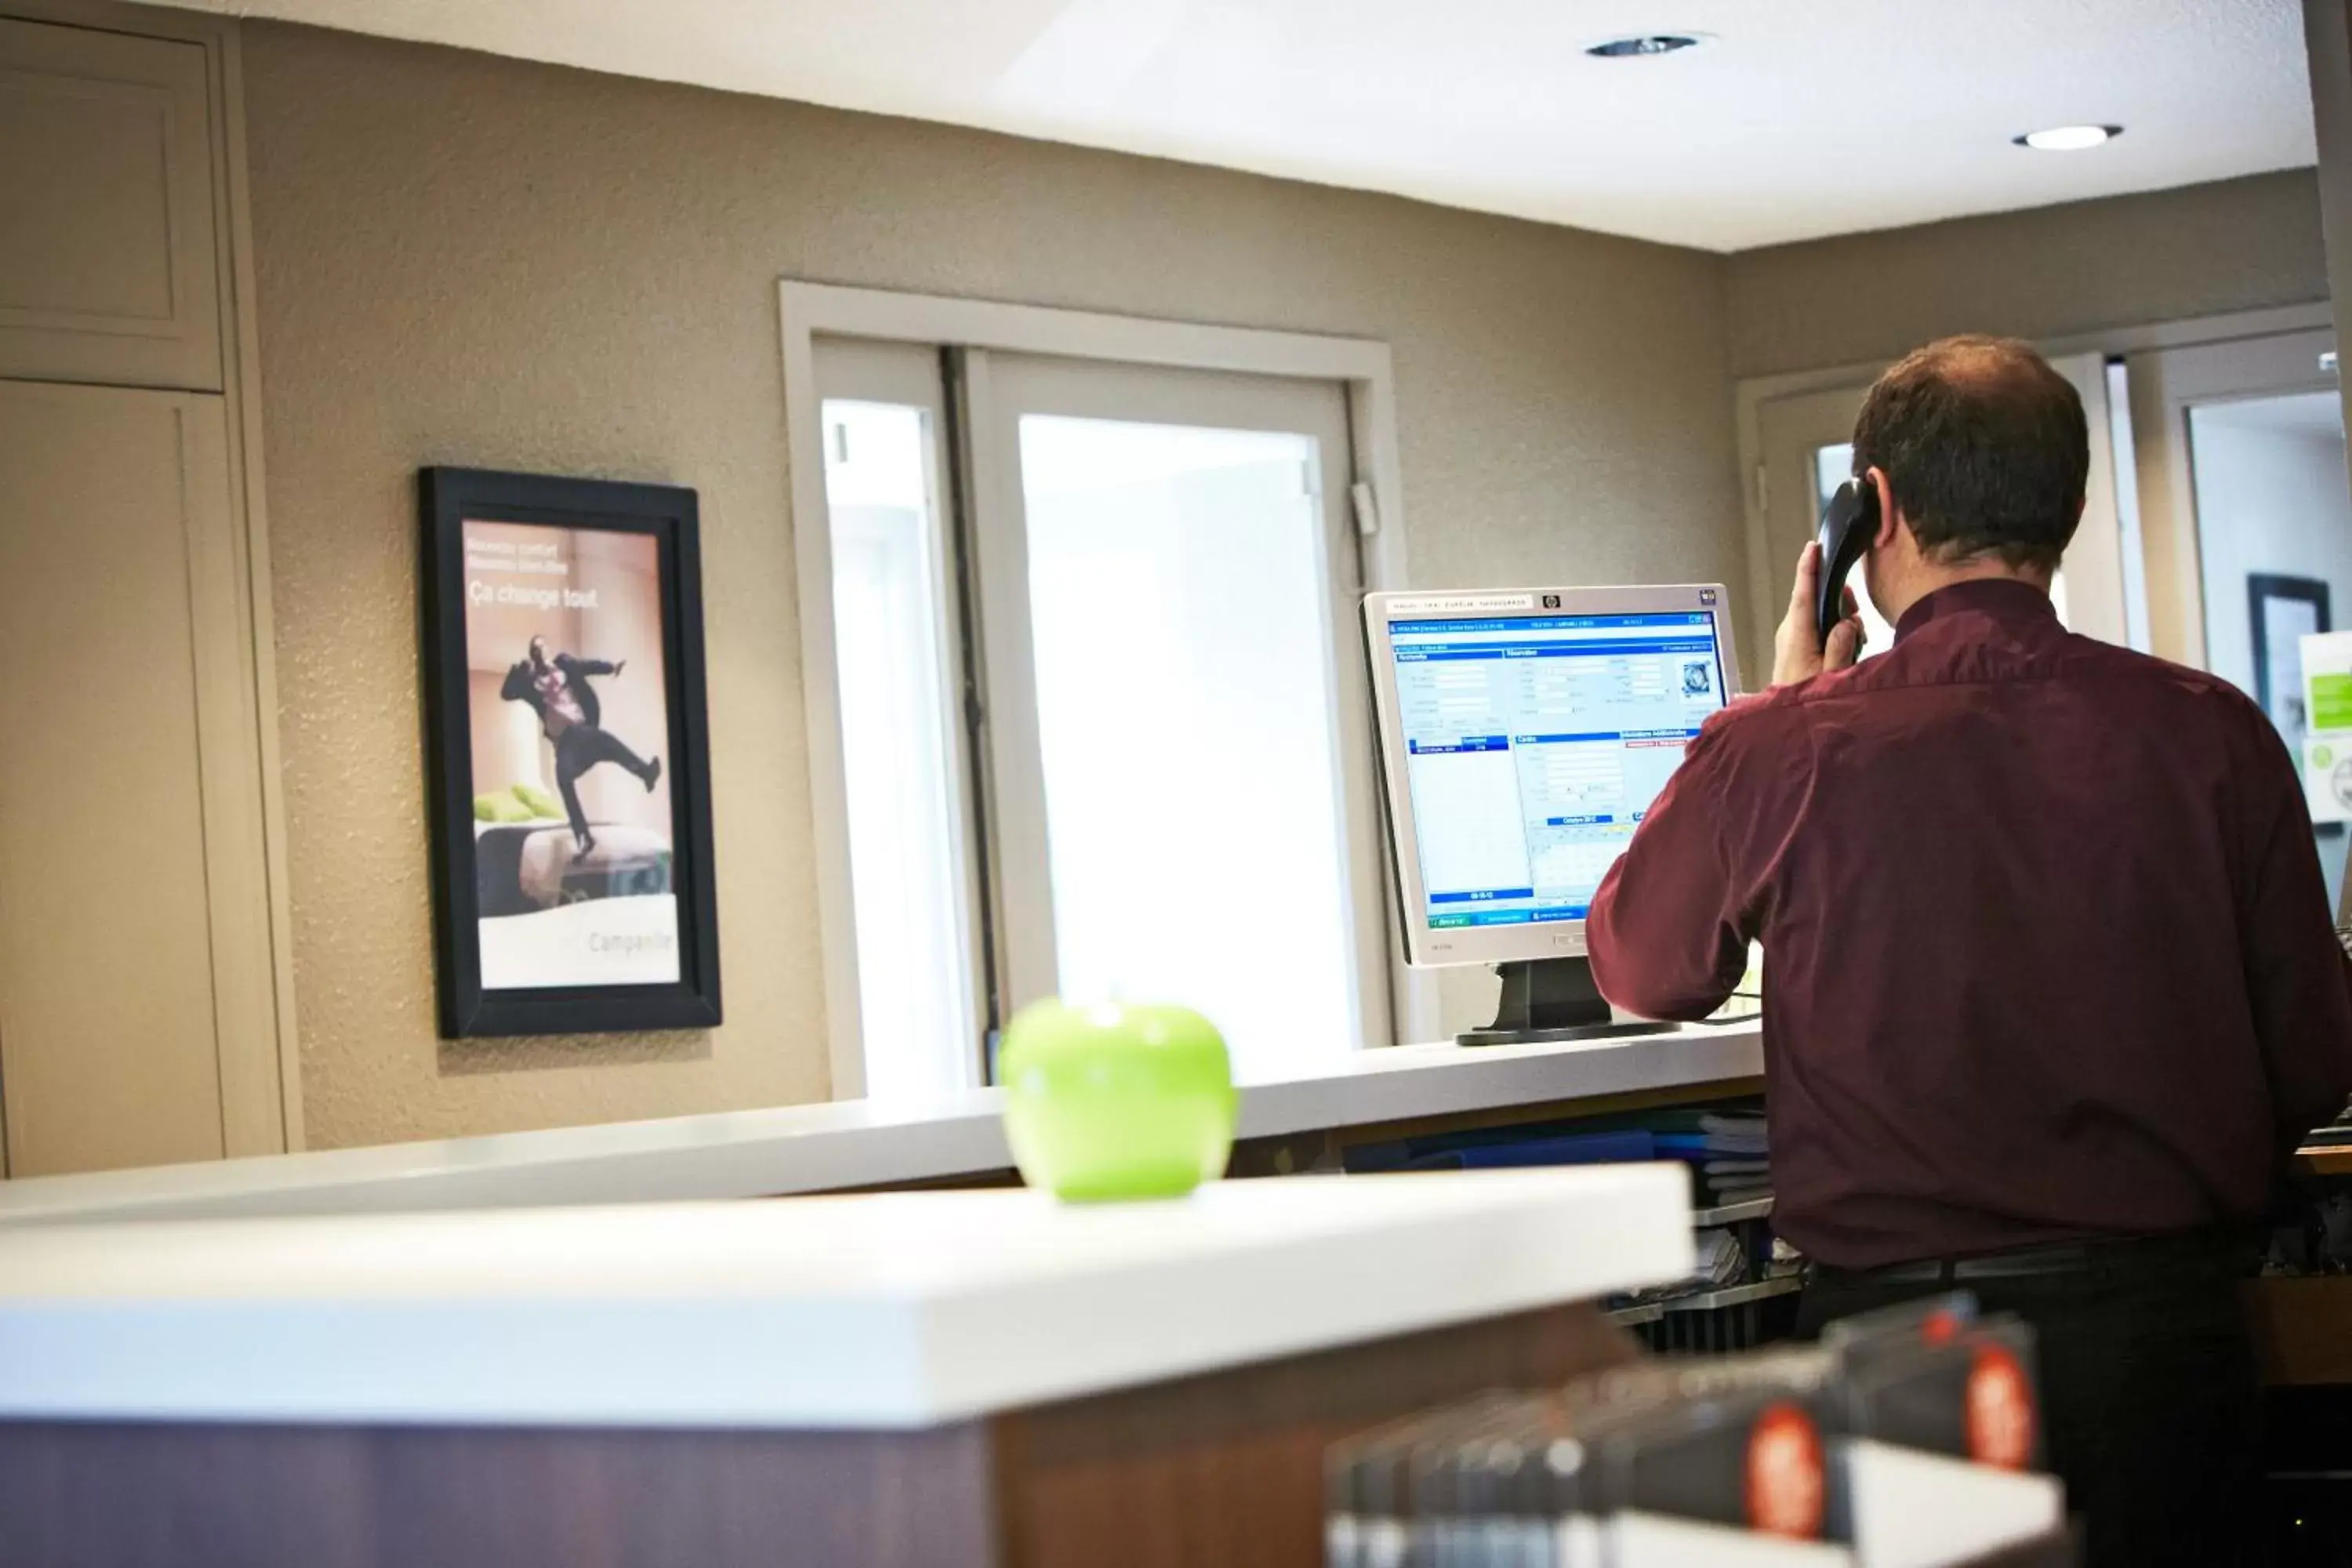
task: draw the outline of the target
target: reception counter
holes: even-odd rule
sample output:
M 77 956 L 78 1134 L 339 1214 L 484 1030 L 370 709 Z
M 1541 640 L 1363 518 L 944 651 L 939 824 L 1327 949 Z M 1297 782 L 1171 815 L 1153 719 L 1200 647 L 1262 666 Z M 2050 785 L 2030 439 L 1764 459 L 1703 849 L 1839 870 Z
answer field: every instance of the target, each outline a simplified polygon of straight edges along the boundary
M 1551 1383 L 1633 1353 L 1590 1299 L 1680 1277 L 1692 1267 L 1685 1173 L 1664 1165 L 1218 1184 L 1177 1202 L 1076 1208 L 1023 1190 L 877 1194 L 808 1200 L 23 1227 L 0 1243 L 0 1563 L 565 1563 L 1307 1564 L 1318 1557 L 1320 1451 L 1339 1435 L 1492 1384 Z
M 998 1091 L 987 1089 L 923 1106 L 844 1101 L 751 1111 L 0 1183 L 0 1226 L 107 1219 L 194 1218 L 732 1199 L 971 1180 L 1009 1169 Z M 1256 1173 L 1311 1168 L 1339 1137 L 1375 1138 L 1391 1130 L 1575 1114 L 1709 1093 L 1753 1090 L 1762 1070 L 1759 1026 L 1750 1022 L 1586 1042 L 1465 1049 L 1447 1043 L 1364 1051 L 1318 1074 L 1243 1086 L 1236 1170 Z

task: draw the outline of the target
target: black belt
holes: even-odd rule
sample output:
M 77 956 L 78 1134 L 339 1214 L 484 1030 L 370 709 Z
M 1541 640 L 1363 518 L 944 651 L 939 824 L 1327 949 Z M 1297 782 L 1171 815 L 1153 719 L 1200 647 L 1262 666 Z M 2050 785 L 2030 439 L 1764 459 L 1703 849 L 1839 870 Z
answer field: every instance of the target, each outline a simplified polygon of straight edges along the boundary
M 2147 1237 L 2116 1238 L 2044 1245 L 2002 1252 L 1918 1260 L 1857 1271 L 1817 1264 L 1814 1278 L 1829 1285 L 1935 1284 L 1959 1287 L 1973 1281 L 2069 1276 L 2112 1279 L 2162 1279 L 2182 1281 L 2200 1278 L 2221 1279 L 2248 1277 L 2257 1271 L 2261 1258 L 2260 1244 L 2237 1232 L 2199 1232 Z

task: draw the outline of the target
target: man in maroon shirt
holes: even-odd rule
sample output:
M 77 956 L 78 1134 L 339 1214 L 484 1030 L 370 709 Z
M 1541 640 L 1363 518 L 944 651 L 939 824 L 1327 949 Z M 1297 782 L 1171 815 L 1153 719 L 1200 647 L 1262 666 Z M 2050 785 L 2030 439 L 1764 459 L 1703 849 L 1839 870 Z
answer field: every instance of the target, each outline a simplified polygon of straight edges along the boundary
M 1592 902 L 1587 936 L 1599 988 L 1632 1013 L 1698 1019 L 1725 1001 L 1757 940 L 1765 950 L 1765 1056 L 1778 1230 L 1816 1261 L 1806 1322 L 1958 1288 L 2037 1325 L 2050 1457 L 2086 1519 L 2095 1564 L 2233 1562 L 2252 1474 L 2258 1391 L 2236 1294 L 2286 1155 L 2352 1090 L 2352 971 L 2336 940 L 2296 769 L 2260 709 L 2219 679 L 2066 632 L 2047 594 L 2081 513 L 2088 459 L 2084 416 L 2074 390 L 2026 344 L 1976 337 L 1929 344 L 1885 374 L 1856 422 L 1854 473 L 1877 489 L 1882 523 L 1863 563 L 1871 598 L 1897 629 L 1893 647 L 1857 666 L 1860 624 L 1849 617 L 1822 647 L 1812 624 L 1818 551 L 1808 546 L 1777 641 L 1773 688 L 1711 719 Z

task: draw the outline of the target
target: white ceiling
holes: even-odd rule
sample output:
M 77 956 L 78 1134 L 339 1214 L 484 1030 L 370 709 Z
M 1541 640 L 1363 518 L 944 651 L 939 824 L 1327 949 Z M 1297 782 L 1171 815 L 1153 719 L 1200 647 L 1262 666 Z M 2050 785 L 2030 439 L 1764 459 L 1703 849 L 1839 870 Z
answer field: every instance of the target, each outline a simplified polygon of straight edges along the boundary
M 615 72 L 916 117 L 1358 187 L 1718 250 L 2211 180 L 2313 163 L 2314 147 L 2297 0 L 184 0 L 204 8 L 284 18 Z M 1708 31 L 1716 42 L 1673 57 L 1612 61 L 1586 58 L 1583 46 L 1621 33 Z M 2076 121 L 2121 122 L 2127 134 L 2091 153 L 2039 154 L 2010 143 L 2019 132 Z

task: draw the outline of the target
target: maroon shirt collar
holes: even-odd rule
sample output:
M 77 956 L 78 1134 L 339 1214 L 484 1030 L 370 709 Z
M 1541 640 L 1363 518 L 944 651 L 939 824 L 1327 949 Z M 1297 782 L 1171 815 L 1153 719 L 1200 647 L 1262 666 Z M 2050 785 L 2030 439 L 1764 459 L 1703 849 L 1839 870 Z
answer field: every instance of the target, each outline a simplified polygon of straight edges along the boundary
M 2048 594 L 2028 584 L 2009 578 L 1985 578 L 1954 584 L 1925 595 L 1906 610 L 1895 630 L 1897 644 L 1932 620 L 1967 612 L 1981 613 L 2003 623 L 2055 621 L 2056 612 Z

